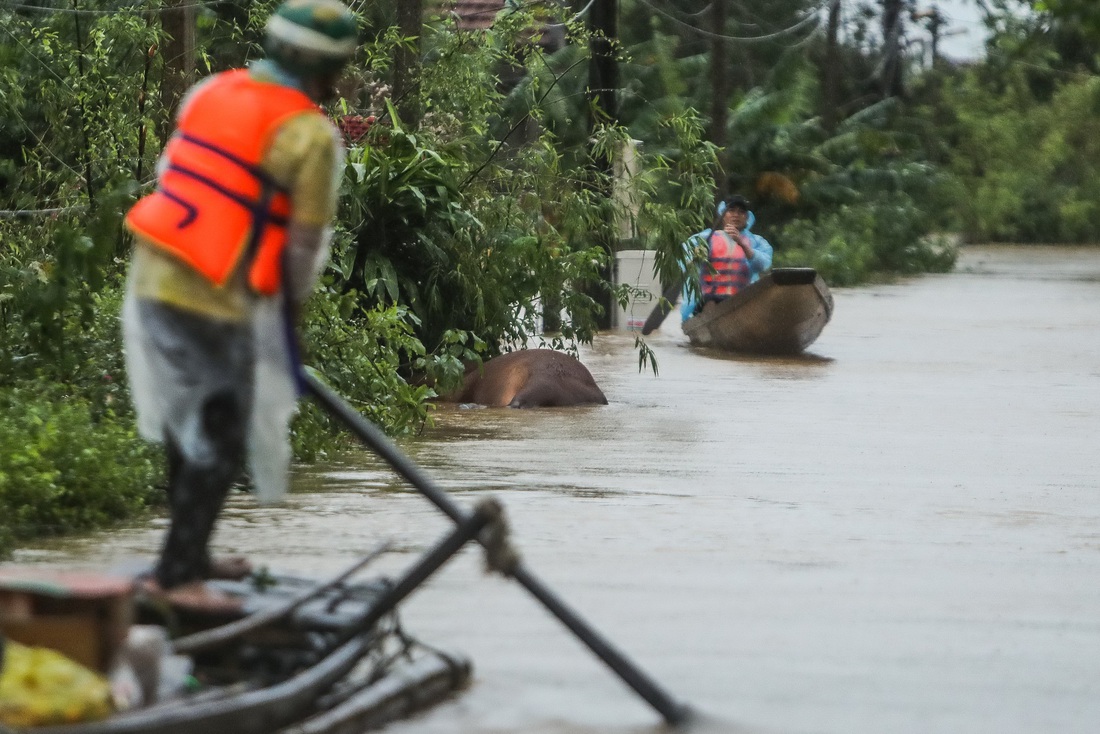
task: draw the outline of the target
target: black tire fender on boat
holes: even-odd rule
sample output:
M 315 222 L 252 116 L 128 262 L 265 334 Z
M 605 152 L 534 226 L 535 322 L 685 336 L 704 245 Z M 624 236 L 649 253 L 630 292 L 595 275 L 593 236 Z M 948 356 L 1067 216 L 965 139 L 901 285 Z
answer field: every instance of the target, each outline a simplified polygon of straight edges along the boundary
M 807 285 L 812 284 L 817 276 L 817 272 L 814 268 L 802 267 L 791 267 L 789 268 L 778 268 L 771 271 L 773 281 L 778 285 Z

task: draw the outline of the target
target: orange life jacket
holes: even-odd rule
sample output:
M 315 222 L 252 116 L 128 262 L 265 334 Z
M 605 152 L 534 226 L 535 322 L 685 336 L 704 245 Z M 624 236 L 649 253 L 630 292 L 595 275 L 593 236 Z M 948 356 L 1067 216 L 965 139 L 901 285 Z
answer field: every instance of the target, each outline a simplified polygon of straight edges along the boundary
M 321 113 L 317 105 L 302 92 L 285 86 L 253 80 L 246 69 L 217 74 L 198 89 L 182 110 L 177 129 L 166 148 L 156 191 L 138 201 L 126 216 L 127 226 L 135 233 L 170 252 L 218 285 L 224 285 L 243 258 L 251 258 L 247 281 L 254 290 L 267 296 L 276 293 L 282 284 L 282 254 L 286 243 L 290 204 L 288 192 L 261 170 L 260 163 L 278 126 L 290 116 L 311 110 Z
M 701 276 L 701 293 L 704 299 L 720 299 L 730 297 L 749 284 L 751 279 L 750 267 L 745 252 L 740 243 L 723 231 L 712 232 L 709 241 L 710 267 Z

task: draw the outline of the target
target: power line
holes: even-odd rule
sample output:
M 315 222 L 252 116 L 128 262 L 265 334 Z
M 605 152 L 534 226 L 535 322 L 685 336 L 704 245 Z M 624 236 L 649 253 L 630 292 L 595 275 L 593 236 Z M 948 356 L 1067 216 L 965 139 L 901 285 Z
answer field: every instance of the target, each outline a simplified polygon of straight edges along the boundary
M 86 209 L 86 205 L 80 204 L 70 206 L 39 209 L 0 210 L 0 219 L 12 219 L 37 216 L 42 216 L 55 215 L 71 211 Z
M 164 6 L 149 7 L 127 6 L 111 9 L 83 9 L 33 5 L 5 0 L 0 0 L 0 8 L 14 9 L 29 12 L 36 12 L 46 14 L 61 14 L 85 16 L 126 15 L 145 15 L 151 13 L 158 13 L 164 10 L 175 11 L 196 8 L 208 8 L 214 5 L 224 4 L 230 0 L 209 0 L 205 2 L 197 2 L 189 5 L 168 7 Z
M 750 16 L 758 20 L 763 21 L 767 20 L 757 12 L 757 6 L 750 4 L 743 4 L 737 9 L 743 14 L 734 21 L 740 28 L 767 28 L 768 22 L 751 22 L 744 19 L 744 16 Z M 824 0 L 821 4 L 806 11 L 807 15 L 811 15 L 819 13 L 828 6 L 831 5 L 831 0 Z
M 23 50 L 29 56 L 37 61 L 65 87 L 69 92 L 75 96 L 75 92 L 63 77 L 62 77 L 40 58 L 35 54 L 33 49 L 29 48 L 12 30 L 5 26 L 4 30 Z
M 1008 54 L 999 51 L 991 50 L 986 53 L 986 57 L 996 57 L 1002 59 L 1009 64 L 1021 66 L 1038 70 L 1053 74 L 1082 79 L 1095 79 L 1100 78 L 1100 75 L 1091 73 L 1086 71 L 1074 71 L 1054 68 L 1050 66 L 1013 58 Z
M 507 9 L 509 16 L 528 8 L 546 7 L 556 7 L 556 5 L 548 0 L 533 0 L 527 3 L 509 2 L 502 0 L 497 7 L 488 8 L 481 10 L 467 10 L 460 14 L 456 8 L 443 8 L 446 14 L 454 16 L 461 19 L 476 18 L 491 16 L 495 16 Z M 585 7 L 577 16 L 583 15 L 589 8 Z M 362 0 L 361 6 L 365 6 L 369 0 Z
M 576 22 L 586 14 L 597 0 L 590 0 L 584 7 L 576 13 L 567 21 L 561 23 L 551 24 L 547 27 L 564 27 Z
M 820 22 L 819 13 L 831 0 L 826 1 L 815 8 L 806 16 L 791 26 L 771 33 L 756 36 L 740 37 L 717 33 L 703 29 L 681 20 L 670 13 L 654 5 L 648 0 L 639 0 L 640 3 L 677 24 L 705 37 L 741 43 L 752 43 L 768 41 L 797 31 L 809 25 L 815 26 Z

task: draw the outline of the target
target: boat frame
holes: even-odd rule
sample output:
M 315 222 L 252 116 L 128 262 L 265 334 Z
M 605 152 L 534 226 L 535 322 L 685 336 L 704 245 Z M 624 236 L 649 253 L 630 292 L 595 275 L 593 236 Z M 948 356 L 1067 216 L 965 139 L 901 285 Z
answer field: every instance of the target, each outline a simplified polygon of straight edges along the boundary
M 36 734 L 360 734 L 438 702 L 466 685 L 472 670 L 468 659 L 423 645 L 405 633 L 396 617 L 395 607 L 462 548 L 491 525 L 502 546 L 507 534 L 498 503 L 485 499 L 398 579 L 345 583 L 349 576 L 366 564 L 363 559 L 331 581 L 316 583 L 302 578 L 261 575 L 238 581 L 210 582 L 241 598 L 251 608 L 218 626 L 201 625 L 202 612 L 150 607 L 146 612 L 171 616 L 168 626 L 198 629 L 173 643 L 174 652 L 187 652 L 212 683 L 201 692 L 176 696 L 144 707 L 128 710 L 102 721 L 12 730 Z
M 821 276 L 813 268 L 777 268 L 765 273 L 757 280 L 726 300 L 708 303 L 702 311 L 684 321 L 682 327 L 692 346 L 713 348 L 731 352 L 758 354 L 788 355 L 800 353 L 815 341 L 831 318 L 834 308 L 833 296 Z

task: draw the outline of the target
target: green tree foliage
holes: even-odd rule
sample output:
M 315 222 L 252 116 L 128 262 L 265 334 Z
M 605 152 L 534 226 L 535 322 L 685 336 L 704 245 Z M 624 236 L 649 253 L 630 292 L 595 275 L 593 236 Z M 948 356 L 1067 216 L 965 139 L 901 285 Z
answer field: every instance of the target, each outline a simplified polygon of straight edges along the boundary
M 117 339 L 100 339 L 117 328 L 112 314 L 99 313 L 100 298 L 119 286 L 121 265 L 126 253 L 120 226 L 121 214 L 132 200 L 134 181 L 149 177 L 157 145 L 153 133 L 157 116 L 146 102 L 154 81 L 158 32 L 147 16 L 133 12 L 67 13 L 28 8 L 21 10 L 0 9 L 4 35 L 0 40 L 0 53 L 6 58 L 0 74 L 0 96 L 5 123 L 0 129 L 0 209 L 0 221 L 0 384 L 36 377 L 98 389 L 101 373 L 124 374 L 110 360 L 97 370 L 86 365 L 107 354 L 94 344 L 117 343 Z
M 572 123 L 585 118 L 581 44 L 551 56 L 532 40 L 547 19 L 542 13 L 506 10 L 490 32 L 474 35 L 442 25 L 425 46 L 430 73 L 421 80 L 423 123 L 414 131 L 406 128 L 390 106 L 362 145 L 352 148 L 342 221 L 349 235 L 338 247 L 333 261 L 343 291 L 355 289 L 376 305 L 404 304 L 417 319 L 412 329 L 430 353 L 458 332 L 485 346 L 487 356 L 543 336 L 538 323 L 549 303 L 563 315 L 551 343 L 567 350 L 593 338 L 600 306 L 576 284 L 598 280 L 610 254 L 600 244 L 625 236 L 644 246 L 677 242 L 699 211 L 682 205 L 710 198 L 714 153 L 687 117 L 664 116 L 653 139 L 666 141 L 682 154 L 675 158 L 645 149 L 635 157 L 634 175 L 612 179 L 588 163 L 594 156 L 620 159 L 631 147 L 627 129 L 610 123 L 582 136 Z M 519 81 L 504 85 L 502 74 Z
M 722 33 L 739 63 L 731 66 L 732 85 L 722 155 L 726 189 L 749 195 L 758 218 L 756 229 L 777 247 L 777 264 L 817 266 L 832 284 L 853 285 L 883 274 L 949 270 L 954 261 L 954 249 L 933 244 L 927 233 L 950 223 L 943 205 L 947 182 L 915 133 L 923 126 L 903 100 L 871 105 L 882 94 L 874 73 L 877 52 L 869 43 L 870 14 L 857 15 L 849 21 L 848 37 L 852 42 L 839 54 L 843 70 L 837 127 L 828 130 L 823 122 L 819 38 L 799 23 L 812 8 L 807 3 L 775 3 L 755 26 L 736 15 L 745 8 L 731 3 L 730 27 Z M 622 123 L 645 150 L 675 161 L 683 156 L 659 129 L 661 119 L 684 110 L 710 110 L 709 43 L 717 33 L 707 25 L 708 14 L 678 6 L 671 23 L 640 2 L 624 4 Z M 562 104 L 547 117 L 549 125 L 566 140 L 583 136 L 583 109 Z M 694 201 L 696 227 L 680 229 L 680 239 L 713 223 L 714 200 Z
M 1092 0 L 1032 0 L 1032 5 L 1037 11 L 1048 13 L 1059 22 L 1074 26 L 1091 38 L 1094 43 L 1100 43 L 1100 6 Z
M 0 388 L 0 555 L 15 541 L 39 535 L 60 534 L 109 524 L 141 510 L 151 499 L 151 489 L 162 481 L 159 464 L 150 448 L 136 439 L 132 429 L 99 414 L 87 399 L 40 385 L 22 389 Z
M 980 70 L 952 79 L 944 91 L 945 105 L 955 113 L 946 131 L 953 139 L 950 166 L 958 181 L 954 204 L 969 239 L 1032 242 L 1094 242 L 1100 230 L 1100 127 L 1095 110 L 1100 109 L 1100 78 L 1080 78 L 1060 84 L 1047 104 L 1038 103 L 1028 82 L 1029 71 L 1023 67 L 1013 67 L 1000 74 L 1001 86 L 983 84 Z
M 120 283 L 117 250 L 119 245 L 122 204 L 131 200 L 125 188 L 99 197 L 104 204 L 80 222 L 71 214 L 25 222 L 0 220 L 0 332 L 4 337 L 0 345 L 0 385 L 37 377 L 88 386 L 96 382 L 100 376 L 89 365 L 97 362 L 103 368 L 98 372 L 125 375 L 119 363 L 117 308 Z
M 136 155 L 144 144 L 151 157 L 158 145 L 148 143 L 153 130 L 152 106 L 146 103 L 150 90 L 158 31 L 141 13 L 103 12 L 96 14 L 24 12 L 0 9 L 6 35 L 1 46 L 7 62 L 0 76 L 0 95 L 8 122 L 0 133 L 0 149 L 4 154 L 8 184 L 0 197 L 0 207 L 7 209 L 83 208 L 86 213 L 101 205 L 100 197 L 122 176 L 140 179 L 151 173 L 147 163 Z
M 468 344 L 466 335 L 446 335 L 436 354 L 429 359 L 422 344 L 413 334 L 415 319 L 404 306 L 367 308 L 357 292 L 340 293 L 331 290 L 310 301 L 308 315 L 302 324 L 303 362 L 320 369 L 325 380 L 354 402 L 359 411 L 379 425 L 388 427 L 392 432 L 410 431 L 420 428 L 428 418 L 426 400 L 435 394 L 426 381 L 410 384 L 401 376 L 409 367 L 443 381 L 456 381 L 462 374 L 465 361 L 476 358 L 475 344 Z M 325 414 L 309 401 L 302 401 L 300 413 L 291 426 L 295 455 L 301 460 L 313 460 L 337 443 L 340 427 L 333 424 Z
M 602 119 L 588 106 L 585 16 L 527 3 L 507 3 L 488 33 L 461 31 L 446 18 L 431 21 L 418 41 L 424 55 L 420 78 L 408 86 L 420 113 L 415 125 L 396 116 L 402 100 L 389 100 L 396 47 L 411 44 L 391 27 L 392 5 L 372 4 L 365 45 L 341 87 L 345 98 L 331 113 L 374 115 L 378 123 L 350 148 L 333 257 L 301 326 L 305 355 L 344 394 L 390 431 L 415 430 L 429 417 L 424 400 L 458 380 L 464 365 L 518 344 L 546 342 L 566 350 L 593 339 L 602 306 L 594 300 L 616 246 L 651 248 L 667 281 L 680 272 L 683 238 L 711 223 L 718 171 L 757 202 L 761 231 L 777 245 L 780 262 L 815 265 L 837 283 L 856 283 L 878 271 L 911 272 L 945 267 L 950 257 L 924 248 L 922 235 L 934 225 L 939 177 L 914 144 L 903 112 L 879 107 L 863 113 L 875 58 L 857 42 L 842 55 L 848 74 L 839 127 L 820 124 L 814 0 L 732 5 L 727 29 L 710 29 L 695 4 L 674 0 L 658 11 L 638 0 L 624 3 L 620 55 L 623 83 L 619 119 Z M 13 507 L 40 497 L 62 497 L 60 515 L 20 515 L 20 527 L 55 527 L 66 512 L 73 466 L 98 482 L 149 486 L 148 475 L 97 475 L 44 441 L 52 435 L 103 436 L 95 461 L 113 452 L 139 469 L 143 447 L 132 434 L 117 322 L 129 243 L 120 226 L 122 212 L 151 186 L 167 120 L 160 93 L 168 64 L 157 12 L 98 0 L 86 0 L 76 12 L 21 4 L 0 10 L 0 374 L 10 412 L 34 421 L 0 426 L 9 435 L 35 434 L 23 450 L 0 451 L 0 466 Z M 227 0 L 198 10 L 198 67 L 201 74 L 243 64 L 259 55 L 260 28 L 276 1 Z M 714 85 L 707 58 L 714 34 L 728 38 L 733 64 L 725 151 L 706 139 Z M 315 455 L 333 440 L 323 416 L 307 406 L 293 427 L 299 457 Z M 119 502 L 96 504 L 73 525 L 112 519 L 141 506 L 144 495 L 126 490 Z M 568 43 L 556 51 L 543 36 L 563 33 Z M 640 362 L 653 356 L 639 343 Z M 44 407 L 33 396 L 53 396 Z
M 926 234 L 948 222 L 949 216 L 942 206 L 948 181 L 930 160 L 917 133 L 923 126 L 900 99 L 880 102 L 842 120 L 833 131 L 825 128 L 818 113 L 820 75 L 804 54 L 792 50 L 777 63 L 764 84 L 734 93 L 727 121 L 729 144 L 725 151 L 729 190 L 748 195 L 759 220 L 755 230 L 777 246 L 776 264 L 816 267 L 834 285 L 854 285 L 884 274 L 947 270 L 953 265 L 956 252 Z M 648 57 L 658 63 L 642 65 L 641 86 L 659 86 L 664 78 L 675 79 L 697 68 L 693 59 L 672 60 L 656 54 Z M 631 127 L 631 134 L 642 139 L 649 137 L 647 116 L 643 113 Z M 702 226 L 713 222 L 714 202 L 698 202 Z M 663 64 L 684 69 L 683 74 L 671 74 L 656 68 Z M 671 93 L 663 95 L 663 103 L 670 106 Z
M 820 0 L 776 0 L 766 3 L 737 2 L 726 0 L 726 28 L 714 27 L 711 5 L 690 0 L 667 0 L 663 2 L 648 0 L 621 0 L 621 27 L 623 43 L 636 65 L 644 67 L 651 56 L 636 51 L 642 47 L 657 51 L 650 43 L 660 43 L 662 57 L 674 59 L 692 59 L 697 73 L 669 81 L 671 85 L 680 86 L 693 108 L 708 111 L 712 80 L 707 69 L 713 41 L 721 38 L 728 48 L 730 90 L 742 93 L 767 81 L 776 63 L 793 48 L 800 48 L 813 38 L 822 21 Z M 634 96 L 633 104 L 645 103 L 628 80 L 626 100 Z M 649 97 L 649 101 L 658 102 L 658 98 Z
M 949 224 L 971 241 L 985 241 L 1091 243 L 1100 240 L 1100 220 L 1097 215 L 1097 172 L 1100 167 L 1100 152 L 1096 145 L 1098 38 L 1090 34 L 1088 21 L 1091 4 L 1051 3 L 1039 12 L 1031 12 L 1021 0 L 998 0 L 989 3 L 990 55 L 979 63 L 956 69 L 942 68 L 928 75 L 919 91 L 920 116 L 924 121 L 921 136 L 930 155 L 950 175 L 948 195 L 942 206 L 949 214 Z

